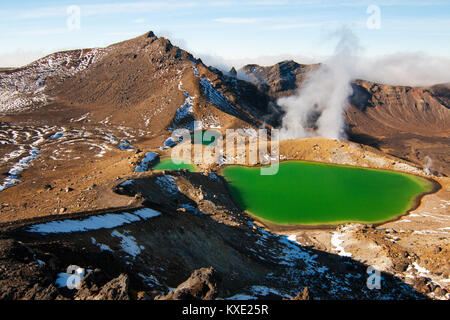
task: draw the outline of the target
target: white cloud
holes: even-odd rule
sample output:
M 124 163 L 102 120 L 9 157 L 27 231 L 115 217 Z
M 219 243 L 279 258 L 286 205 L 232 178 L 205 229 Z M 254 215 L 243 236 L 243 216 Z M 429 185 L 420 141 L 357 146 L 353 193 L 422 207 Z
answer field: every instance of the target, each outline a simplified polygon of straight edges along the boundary
M 46 55 L 46 53 L 42 51 L 29 51 L 17 50 L 17 51 L 5 53 L 0 54 L 0 67 L 19 67 L 30 63 Z
M 387 84 L 396 85 L 421 86 L 428 86 L 439 83 L 446 83 L 450 82 L 450 57 L 444 57 L 432 56 L 419 52 L 403 52 L 394 54 L 361 59 L 356 66 L 356 73 L 359 78 Z

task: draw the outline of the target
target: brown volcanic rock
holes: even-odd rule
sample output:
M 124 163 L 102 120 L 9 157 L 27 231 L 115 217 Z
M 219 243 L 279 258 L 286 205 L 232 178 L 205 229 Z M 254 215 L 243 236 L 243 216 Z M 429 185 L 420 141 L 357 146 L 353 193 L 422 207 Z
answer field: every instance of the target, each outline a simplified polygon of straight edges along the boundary
M 113 279 L 109 282 L 103 286 L 99 293 L 92 298 L 95 300 L 129 300 L 128 292 L 129 282 L 129 277 L 125 274 L 120 274 L 117 278 Z
M 209 123 L 208 119 L 215 118 L 222 127 L 244 126 L 243 121 L 257 126 L 261 125 L 260 116 L 266 113 L 268 99 L 256 91 L 249 83 L 225 76 L 218 70 L 206 67 L 199 59 L 195 59 L 191 54 L 175 46 L 167 39 L 157 37 L 151 32 L 139 37 L 112 45 L 102 50 L 102 56 L 86 70 L 66 79 L 61 79 L 49 84 L 48 95 L 57 97 L 57 101 L 67 106 L 76 106 L 90 112 L 92 120 L 101 121 L 109 117 L 110 122 L 135 127 L 149 127 L 154 132 L 159 132 L 170 126 L 179 107 L 185 103 L 186 93 L 192 98 L 194 118 Z M 246 94 L 250 89 L 251 95 Z
M 187 88 L 192 79 L 182 79 L 187 72 L 183 72 L 188 59 L 194 59 L 190 54 L 172 45 L 169 40 L 146 35 L 107 47 L 104 56 L 86 72 L 80 73 L 55 86 L 49 93 L 56 96 L 65 104 L 74 104 L 94 112 L 93 118 L 99 121 L 111 116 L 111 123 L 125 123 L 143 127 L 146 119 L 151 119 L 147 124 L 155 131 L 161 130 L 168 126 L 172 120 L 170 115 L 174 115 L 176 110 L 184 101 L 183 93 L 178 90 L 178 83 L 183 80 L 183 89 L 188 90 L 192 95 L 197 94 L 194 88 Z
M 358 79 L 354 84 L 354 93 L 351 99 L 352 106 L 346 112 L 347 121 L 349 128 L 349 138 L 355 141 L 375 146 L 386 152 L 421 165 L 425 167 L 430 165 L 430 170 L 436 174 L 440 173 L 450 175 L 450 168 L 448 160 L 450 127 L 450 111 L 447 98 L 449 94 L 448 86 L 435 86 L 434 89 L 384 85 Z
M 350 99 L 350 106 L 345 113 L 348 126 L 348 133 L 350 140 L 377 147 L 386 152 L 424 166 L 430 163 L 428 156 L 432 161 L 431 172 L 450 175 L 450 168 L 448 160 L 448 150 L 450 130 L 450 93 L 449 84 L 441 84 L 426 88 L 417 88 L 405 86 L 395 86 L 380 84 L 363 80 L 356 80 L 352 83 L 353 93 Z M 308 73 L 316 69 L 319 65 L 301 65 L 291 61 L 284 61 L 275 65 L 266 67 L 255 65 L 247 65 L 240 70 L 262 91 L 274 98 L 284 97 L 294 94 L 297 88 L 301 88 L 307 78 Z
M 440 101 L 442 105 L 446 106 L 448 109 L 450 106 L 450 83 L 445 83 L 447 84 L 441 84 L 435 85 L 429 88 L 433 95 Z
M 211 267 L 207 268 L 202 268 L 194 271 L 188 279 L 166 295 L 156 297 L 155 300 L 212 300 L 216 298 L 218 293 L 217 286 L 220 281 L 220 277 L 215 269 Z
M 37 261 L 35 252 L 21 242 L 10 239 L 2 239 L 0 242 L 0 300 L 13 300 L 22 299 L 29 300 L 33 299 L 48 300 L 57 298 L 59 295 L 58 291 L 52 282 L 51 268 L 44 265 L 40 265 Z
M 368 133 L 381 136 L 393 132 L 405 132 L 418 134 L 426 136 L 438 136 L 447 137 L 450 133 L 450 111 L 449 106 L 443 105 L 440 101 L 444 101 L 446 92 L 443 90 L 435 93 L 426 88 L 417 88 L 402 86 L 394 86 L 379 84 L 363 80 L 357 80 L 354 84 L 354 94 L 351 100 L 353 107 L 347 111 L 347 120 L 350 125 L 361 126 Z M 355 107 L 362 112 L 355 112 Z
M 18 91 L 15 87 L 7 87 L 8 83 L 20 83 L 24 76 L 27 87 L 35 88 L 28 93 L 24 92 L 21 97 L 25 100 L 29 100 L 38 88 L 42 94 L 32 98 L 37 101 L 32 110 L 39 109 L 37 113 L 32 115 L 33 119 L 42 118 L 62 121 L 63 123 L 89 113 L 85 121 L 102 122 L 114 125 L 125 125 L 136 128 L 151 128 L 153 133 L 159 133 L 170 126 L 178 108 L 185 103 L 185 92 L 193 99 L 193 115 L 197 120 L 223 127 L 239 127 L 251 125 L 259 126 L 271 119 L 260 119 L 267 114 L 269 99 L 250 83 L 223 75 L 219 70 L 205 66 L 199 59 L 195 59 L 191 54 L 171 44 L 169 40 L 149 32 L 136 38 L 114 44 L 106 48 L 77 50 L 55 53 L 22 68 L 0 71 L 1 90 Z M 30 108 L 23 106 L 15 106 L 0 110 L 17 119 L 17 112 L 29 112 Z M 18 101 L 7 101 L 13 105 Z
M 308 287 L 305 287 L 303 290 L 298 293 L 298 295 L 291 299 L 289 300 L 313 300 L 313 296 L 312 295 L 309 291 Z
M 288 61 L 283 61 L 272 66 L 261 66 L 253 64 L 244 66 L 240 71 L 248 76 L 249 80 L 257 86 L 262 91 L 274 98 L 277 98 L 294 94 L 296 89 L 300 87 L 307 80 L 308 73 L 318 68 L 319 64 L 306 65 L 297 63 L 294 61 L 290 60 Z

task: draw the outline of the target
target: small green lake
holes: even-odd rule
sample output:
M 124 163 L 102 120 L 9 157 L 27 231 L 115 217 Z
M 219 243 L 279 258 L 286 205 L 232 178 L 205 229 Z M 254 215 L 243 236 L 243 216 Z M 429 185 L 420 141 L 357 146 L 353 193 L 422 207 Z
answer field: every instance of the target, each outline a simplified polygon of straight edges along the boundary
M 196 137 L 195 137 L 193 132 L 191 135 L 192 143 L 197 144 L 201 144 L 207 146 L 211 145 L 214 146 L 215 136 L 212 136 L 207 138 L 205 134 L 206 130 L 205 130 L 203 131 L 202 132 L 201 139 L 196 139 Z M 212 132 L 221 134 L 215 131 L 210 131 L 212 134 Z
M 191 163 L 187 163 L 175 164 L 173 160 L 170 158 L 164 158 L 166 159 L 161 159 L 157 164 L 152 167 L 153 170 L 175 170 L 184 169 L 188 170 L 192 172 L 196 172 L 197 168 L 193 165 Z
M 233 198 L 241 208 L 250 214 L 264 221 L 282 225 L 313 225 L 334 224 L 348 222 L 376 223 L 389 220 L 404 214 L 416 204 L 419 196 L 423 193 L 432 191 L 435 185 L 425 178 L 398 172 L 298 161 L 287 161 L 281 163 L 277 175 L 260 175 L 260 167 L 230 166 L 226 167 L 220 171 L 227 181 Z

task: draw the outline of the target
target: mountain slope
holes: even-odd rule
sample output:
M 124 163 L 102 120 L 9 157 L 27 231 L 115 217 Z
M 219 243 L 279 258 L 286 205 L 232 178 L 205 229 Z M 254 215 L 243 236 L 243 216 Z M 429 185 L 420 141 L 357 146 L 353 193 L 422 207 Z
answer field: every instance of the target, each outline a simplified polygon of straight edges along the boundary
M 142 36 L 100 49 L 93 49 L 56 53 L 20 69 L 0 72 L 0 114 L 13 116 L 20 112 L 31 112 L 38 109 L 40 114 L 51 111 L 56 120 L 66 121 L 89 112 L 88 119 L 94 122 L 106 121 L 118 125 L 126 124 L 136 128 L 151 127 L 154 134 L 170 127 L 178 109 L 185 104 L 187 98 L 191 99 L 188 121 L 201 120 L 215 127 L 244 126 L 245 122 L 251 125 L 258 126 L 262 124 L 260 119 L 268 105 L 268 99 L 251 84 L 232 78 L 226 77 L 218 70 L 206 67 L 200 60 L 196 59 L 189 53 L 171 44 L 169 40 L 157 37 L 151 32 Z M 249 95 L 253 101 L 248 100 Z
M 450 163 L 448 157 L 450 141 L 450 106 L 449 101 L 450 91 L 449 86 L 444 84 L 426 88 L 416 88 L 404 86 L 395 86 L 380 84 L 364 80 L 356 80 L 352 83 L 353 93 L 350 99 L 350 105 L 346 112 L 346 120 L 350 140 L 378 147 L 384 151 L 424 166 L 429 165 L 431 158 L 432 170 L 448 175 L 450 174 Z M 291 95 L 307 81 L 308 73 L 314 70 L 319 65 L 301 65 L 293 61 L 283 61 L 273 66 L 263 67 L 255 65 L 244 66 L 240 71 L 252 82 L 274 99 Z

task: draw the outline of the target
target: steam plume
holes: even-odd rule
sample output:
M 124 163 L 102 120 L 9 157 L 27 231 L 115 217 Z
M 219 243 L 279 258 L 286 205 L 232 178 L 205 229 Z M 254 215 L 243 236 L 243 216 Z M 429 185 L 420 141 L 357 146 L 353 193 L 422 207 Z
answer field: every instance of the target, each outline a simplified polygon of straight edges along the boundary
M 320 136 L 335 139 L 340 139 L 344 137 L 344 112 L 348 105 L 348 97 L 352 94 L 351 81 L 354 77 L 355 72 L 354 67 L 359 47 L 356 36 L 349 29 L 343 29 L 338 33 L 340 38 L 335 49 L 334 55 L 318 68 L 315 72 L 310 75 L 305 86 L 298 90 L 296 94 L 286 98 L 282 98 L 278 100 L 278 104 L 284 109 L 286 113 L 283 119 L 283 123 L 280 135 L 281 139 L 291 139 L 312 136 Z
M 432 175 L 431 166 L 432 168 L 433 163 L 432 159 L 427 155 L 427 157 L 426 155 L 424 159 L 425 161 L 425 166 L 424 170 L 427 175 Z

